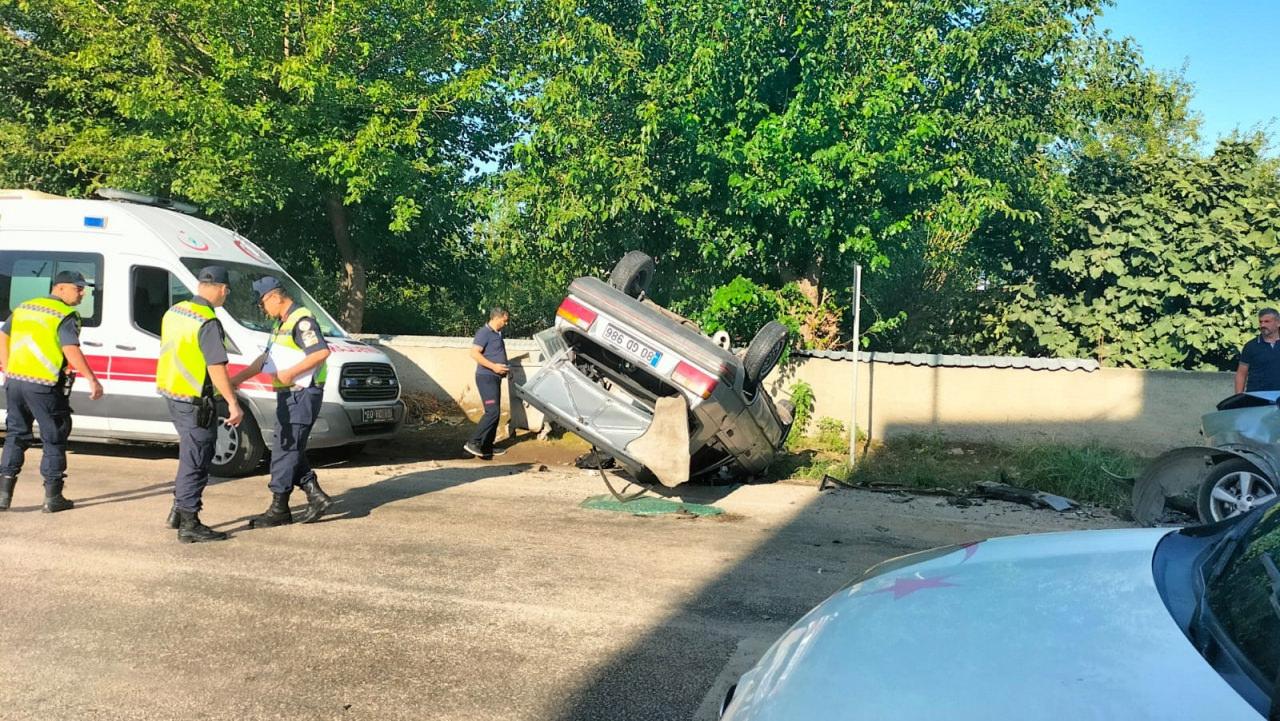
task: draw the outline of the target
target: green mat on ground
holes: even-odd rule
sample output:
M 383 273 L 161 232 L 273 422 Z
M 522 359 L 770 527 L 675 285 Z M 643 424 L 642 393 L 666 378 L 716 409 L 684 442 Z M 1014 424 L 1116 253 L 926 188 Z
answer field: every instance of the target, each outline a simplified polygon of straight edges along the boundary
M 724 514 L 723 509 L 714 506 L 679 502 L 666 499 L 647 496 L 623 503 L 610 495 L 591 496 L 582 502 L 581 507 L 589 509 L 628 513 L 636 515 L 658 515 L 674 513 L 685 513 L 700 516 L 714 516 Z

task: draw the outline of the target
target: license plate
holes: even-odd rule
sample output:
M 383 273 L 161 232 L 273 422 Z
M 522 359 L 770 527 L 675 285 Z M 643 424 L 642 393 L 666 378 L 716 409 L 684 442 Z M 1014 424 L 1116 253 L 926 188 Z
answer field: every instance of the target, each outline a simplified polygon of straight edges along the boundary
M 645 363 L 655 368 L 662 357 L 662 353 L 649 347 L 626 332 L 610 324 L 606 324 L 604 332 L 605 339 L 614 345 L 641 359 Z
M 368 408 L 362 409 L 362 423 L 390 422 L 394 421 L 394 407 L 380 407 L 378 408 Z

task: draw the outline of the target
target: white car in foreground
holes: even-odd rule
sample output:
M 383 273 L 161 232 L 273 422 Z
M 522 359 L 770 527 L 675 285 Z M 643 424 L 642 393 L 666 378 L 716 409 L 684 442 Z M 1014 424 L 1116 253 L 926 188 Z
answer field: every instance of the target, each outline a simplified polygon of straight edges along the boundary
M 1280 665 L 1280 505 L 1271 506 L 1220 524 L 1184 529 L 1141 529 L 1063 533 L 1001 538 L 924 552 L 882 563 L 822 603 L 794 625 L 728 693 L 721 718 L 731 721 L 937 721 L 1008 721 L 1084 719 L 1242 721 L 1278 718 L 1274 702 Z

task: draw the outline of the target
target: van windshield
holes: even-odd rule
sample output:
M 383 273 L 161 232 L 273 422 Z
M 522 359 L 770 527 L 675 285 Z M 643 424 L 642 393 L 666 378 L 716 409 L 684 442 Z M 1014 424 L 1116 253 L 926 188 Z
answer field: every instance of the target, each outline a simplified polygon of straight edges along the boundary
M 222 261 L 211 262 L 208 258 L 187 258 L 182 258 L 183 264 L 196 276 L 203 267 L 216 264 L 227 269 L 230 279 L 230 292 L 224 307 L 237 322 L 249 329 L 266 332 L 271 330 L 273 322 L 265 316 L 255 301 L 252 284 L 264 276 L 272 275 L 279 278 L 290 297 L 313 312 L 321 326 L 323 334 L 328 337 L 343 338 L 347 337 L 334 320 L 295 280 L 281 271 L 251 264 Z

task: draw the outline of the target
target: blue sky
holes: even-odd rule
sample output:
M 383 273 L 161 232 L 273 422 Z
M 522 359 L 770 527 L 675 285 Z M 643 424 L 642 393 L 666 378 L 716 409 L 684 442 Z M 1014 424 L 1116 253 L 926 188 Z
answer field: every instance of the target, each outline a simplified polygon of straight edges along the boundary
M 1280 139 L 1280 0 L 1119 0 L 1105 10 L 1101 24 L 1118 36 L 1132 36 L 1139 44 L 1150 67 L 1174 71 L 1186 65 L 1185 77 L 1196 86 L 1191 108 L 1202 116 L 1201 135 L 1207 146 L 1237 127 L 1246 131 L 1262 125 L 1272 138 Z

